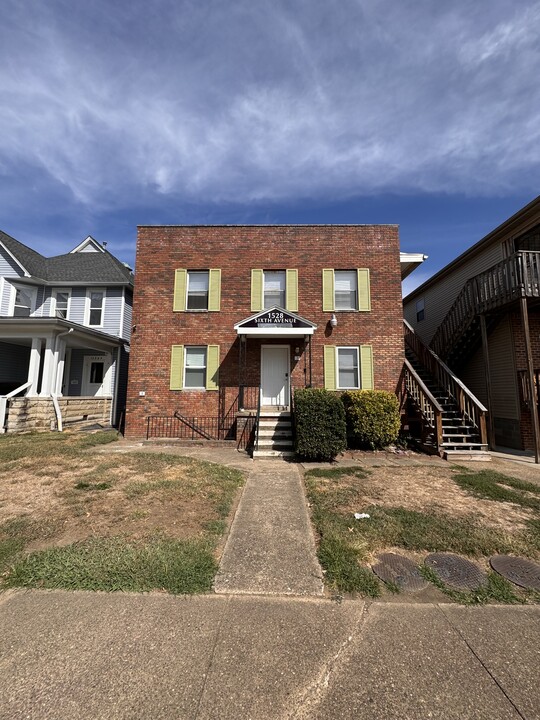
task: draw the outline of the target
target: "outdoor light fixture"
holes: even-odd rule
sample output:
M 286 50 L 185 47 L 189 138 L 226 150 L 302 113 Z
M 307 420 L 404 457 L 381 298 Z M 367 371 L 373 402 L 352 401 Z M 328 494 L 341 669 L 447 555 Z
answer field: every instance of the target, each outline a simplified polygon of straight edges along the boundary
M 338 323 L 335 314 L 332 314 L 332 316 L 329 322 L 331 327 L 334 328 L 336 327 Z

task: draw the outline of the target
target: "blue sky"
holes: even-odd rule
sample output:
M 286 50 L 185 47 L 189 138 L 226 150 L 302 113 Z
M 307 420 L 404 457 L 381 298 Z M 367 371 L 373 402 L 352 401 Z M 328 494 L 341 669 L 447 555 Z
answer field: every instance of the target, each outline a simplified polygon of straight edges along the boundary
M 136 224 L 232 223 L 399 223 L 403 251 L 422 251 L 431 257 L 412 277 L 406 288 L 417 285 L 540 193 L 540 3 L 529 0 L 492 0 L 483 2 L 423 0 L 148 0 L 2 0 L 0 31 L 0 228 L 47 255 L 65 252 L 90 233 L 123 260 L 134 263 Z

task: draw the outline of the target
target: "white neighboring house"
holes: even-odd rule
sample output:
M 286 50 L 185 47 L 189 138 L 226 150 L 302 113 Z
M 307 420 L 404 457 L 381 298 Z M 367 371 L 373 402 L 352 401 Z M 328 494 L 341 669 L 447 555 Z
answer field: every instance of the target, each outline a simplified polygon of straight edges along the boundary
M 121 262 L 90 236 L 67 254 L 47 258 L 0 231 L 0 432 L 55 428 L 62 429 L 67 423 L 97 421 L 103 424 L 121 425 L 124 413 L 132 315 L 133 275 L 131 268 Z

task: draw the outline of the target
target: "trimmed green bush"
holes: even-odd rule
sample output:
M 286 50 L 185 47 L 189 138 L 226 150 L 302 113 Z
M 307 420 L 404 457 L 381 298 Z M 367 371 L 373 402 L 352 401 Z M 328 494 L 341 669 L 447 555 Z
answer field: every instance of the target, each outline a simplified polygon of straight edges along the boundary
M 344 406 L 338 396 L 326 390 L 309 388 L 296 390 L 294 395 L 296 430 L 296 452 L 302 459 L 314 461 L 330 461 L 346 448 L 346 427 Z
M 342 401 L 346 411 L 347 434 L 351 445 L 376 449 L 385 447 L 397 440 L 401 426 L 401 420 L 398 400 L 395 394 L 386 391 L 366 390 L 359 390 L 355 391 L 347 391 L 342 394 Z

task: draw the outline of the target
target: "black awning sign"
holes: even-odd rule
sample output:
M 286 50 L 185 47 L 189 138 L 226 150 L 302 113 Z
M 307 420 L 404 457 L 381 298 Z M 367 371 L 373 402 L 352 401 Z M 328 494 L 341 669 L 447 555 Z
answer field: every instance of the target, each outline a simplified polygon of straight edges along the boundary
M 300 317 L 282 310 L 274 309 L 262 313 L 240 324 L 242 328 L 300 328 L 305 329 L 314 327 L 313 325 L 305 321 Z

